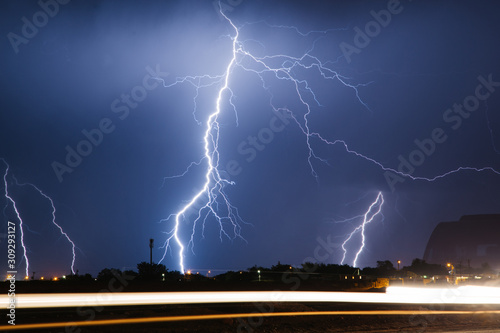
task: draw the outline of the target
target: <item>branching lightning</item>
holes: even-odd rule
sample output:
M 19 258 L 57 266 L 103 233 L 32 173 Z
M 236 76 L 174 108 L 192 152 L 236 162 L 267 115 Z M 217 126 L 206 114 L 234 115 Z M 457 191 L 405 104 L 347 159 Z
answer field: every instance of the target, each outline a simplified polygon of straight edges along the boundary
M 26 261 L 25 276 L 28 276 L 29 270 L 28 250 L 25 244 L 24 237 L 24 228 L 28 229 L 24 223 L 20 213 L 17 207 L 16 201 L 12 197 L 9 193 L 8 181 L 7 178 L 9 171 L 10 167 L 8 163 L 2 158 L 3 163 L 7 166 L 3 177 L 4 183 L 4 190 L 5 188 L 4 196 L 11 204 L 19 222 L 19 231 L 21 236 L 20 240 L 20 244 L 23 250 L 23 259 Z M 56 226 L 59 231 L 71 245 L 72 249 L 72 255 L 71 270 L 72 274 L 75 274 L 75 268 L 76 254 L 75 252 L 76 246 L 67 233 L 63 229 L 56 221 L 56 209 L 53 201 L 51 197 L 50 197 L 35 185 L 30 183 L 19 183 L 16 178 L 12 176 L 17 186 L 27 186 L 31 187 L 39 193 L 43 197 L 48 200 L 51 206 L 52 224 Z
M 24 238 L 23 221 L 17 208 L 16 201 L 9 195 L 7 176 L 9 172 L 10 167 L 8 163 L 3 159 L 2 160 L 6 166 L 6 168 L 3 179 L 4 180 L 5 198 L 11 203 L 15 213 L 19 222 L 20 244 L 23 250 L 23 257 L 26 263 L 25 268 L 25 276 L 29 276 L 29 260 L 27 254 L 27 250 L 26 246 L 24 242 Z
M 17 179 L 15 179 L 17 185 L 20 186 L 29 186 L 33 188 L 42 196 L 49 201 L 50 204 L 52 209 L 51 213 L 52 217 L 52 224 L 56 226 L 60 233 L 71 245 L 72 251 L 72 255 L 71 270 L 72 274 L 75 274 L 75 268 L 76 254 L 75 252 L 76 246 L 69 236 L 68 235 L 63 229 L 56 221 L 56 209 L 53 201 L 52 198 L 47 195 L 35 185 L 30 183 L 22 183 L 22 184 L 17 182 Z
M 207 118 L 204 138 L 204 154 L 203 159 L 206 164 L 205 182 L 201 190 L 196 193 L 189 202 L 182 207 L 178 212 L 168 217 L 168 221 L 171 217 L 175 220 L 173 229 L 167 233 L 169 236 L 164 245 L 165 251 L 163 256 L 159 262 L 163 260 L 169 248 L 171 240 L 174 240 L 179 247 L 179 266 L 182 273 L 185 271 L 184 260 L 184 251 L 185 247 L 179 237 L 179 227 L 181 219 L 185 216 L 186 212 L 198 202 L 204 196 L 205 204 L 198 210 L 198 214 L 193 223 L 193 232 L 190 243 L 193 247 L 193 242 L 194 232 L 198 221 L 203 218 L 203 224 L 211 213 L 214 216 L 220 225 L 220 237 L 225 236 L 230 238 L 230 235 L 225 231 L 224 223 L 229 222 L 232 226 L 235 237 L 241 237 L 240 233 L 241 225 L 240 227 L 241 218 L 236 207 L 231 204 L 223 189 L 225 185 L 234 183 L 221 177 L 218 169 L 219 163 L 219 154 L 218 150 L 219 134 L 219 129 L 218 117 L 221 112 L 221 103 L 223 98 L 223 94 L 228 90 L 232 97 L 232 92 L 229 86 L 229 82 L 230 74 L 236 61 L 237 51 L 239 47 L 238 37 L 240 32 L 221 10 L 221 13 L 228 21 L 234 29 L 235 35 L 232 39 L 232 57 L 223 76 L 215 77 L 204 76 L 200 77 L 185 77 L 181 82 L 187 81 L 195 85 L 197 90 L 205 85 L 200 85 L 201 79 L 205 78 L 209 78 L 214 81 L 210 85 L 223 81 L 223 84 L 218 93 L 215 105 L 215 111 Z M 223 203 L 227 214 L 224 216 L 219 215 L 219 203 Z M 197 84 L 193 83 L 195 80 Z M 191 164 L 188 169 L 193 165 Z
M 204 184 L 178 212 L 161 221 L 175 220 L 172 227 L 167 233 L 167 238 L 164 244 L 165 250 L 160 262 L 164 259 L 173 242 L 179 247 L 178 258 L 181 272 L 185 271 L 184 248 L 194 246 L 194 234 L 198 224 L 202 223 L 203 227 L 210 216 L 214 216 L 220 227 L 220 237 L 241 238 L 240 232 L 243 221 L 239 215 L 237 208 L 231 204 L 224 190 L 224 186 L 235 183 L 222 177 L 219 171 L 219 153 L 218 149 L 220 128 L 218 118 L 222 111 L 223 99 L 229 104 L 235 113 L 238 121 L 233 92 L 230 87 L 231 75 L 236 68 L 245 72 L 258 76 L 262 83 L 262 88 L 269 94 L 269 105 L 274 112 L 283 114 L 292 119 L 304 136 L 307 153 L 307 163 L 314 178 L 318 181 L 319 177 L 315 167 L 315 162 L 327 163 L 326 158 L 320 156 L 314 149 L 315 145 L 339 145 L 348 153 L 371 163 L 383 170 L 392 172 L 400 176 L 417 181 L 434 181 L 452 174 L 464 171 L 473 171 L 477 172 L 488 171 L 500 175 L 500 171 L 490 167 L 460 167 L 432 177 L 415 176 L 384 165 L 375 159 L 351 149 L 345 140 L 330 140 L 321 134 L 313 130 L 309 119 L 314 107 L 321 105 L 308 80 L 300 76 L 302 72 L 308 72 L 326 80 L 336 81 L 351 91 L 359 103 L 372 113 L 368 104 L 361 97 L 359 88 L 367 86 L 373 82 L 361 83 L 352 83 L 352 79 L 341 74 L 332 67 L 335 63 L 331 61 L 324 62 L 313 54 L 317 41 L 332 31 L 345 29 L 332 29 L 320 31 L 301 32 L 297 27 L 271 25 L 266 22 L 247 23 L 239 27 L 220 9 L 220 13 L 234 32 L 231 37 L 232 45 L 232 54 L 223 74 L 213 75 L 186 76 L 175 79 L 173 83 L 166 83 L 162 78 L 157 78 L 167 88 L 186 83 L 192 85 L 196 90 L 193 115 L 197 123 L 202 123 L 196 118 L 197 99 L 200 89 L 215 86 L 219 87 L 213 111 L 204 123 L 205 129 L 203 140 L 203 158 L 198 162 L 192 162 L 182 174 L 166 178 L 174 178 L 186 175 L 191 167 L 203 165 L 206 169 Z M 239 39 L 241 29 L 260 23 L 264 23 L 271 29 L 286 29 L 295 32 L 300 38 L 315 38 L 308 50 L 299 55 L 277 54 L 258 56 L 252 53 L 245 44 L 250 41 L 263 45 L 258 41 L 252 40 L 243 41 Z M 343 245 L 344 255 L 343 262 L 347 251 L 344 246 L 359 232 L 361 236 L 361 245 L 354 259 L 354 266 L 365 245 L 365 226 L 380 214 L 384 200 L 381 192 L 363 216 L 363 223 L 348 236 Z M 269 79 L 274 79 L 289 89 L 302 108 L 293 111 L 285 106 L 276 106 Z M 192 209 L 196 212 L 189 244 L 185 246 L 179 235 L 181 222 Z M 232 226 L 232 232 L 228 233 L 226 225 Z
M 343 256 L 341 262 L 342 265 L 346 259 L 347 251 L 346 246 L 353 238 L 356 234 L 360 233 L 361 237 L 361 243 L 352 263 L 352 267 L 357 267 L 357 261 L 359 256 L 362 252 L 365 246 L 365 238 L 366 240 L 365 231 L 366 225 L 372 222 L 377 216 L 381 214 L 382 207 L 384 202 L 382 192 L 379 192 L 377 196 L 375 201 L 371 204 L 366 212 L 362 217 L 363 219 L 360 225 L 355 228 L 347 237 L 341 246 L 343 251 Z

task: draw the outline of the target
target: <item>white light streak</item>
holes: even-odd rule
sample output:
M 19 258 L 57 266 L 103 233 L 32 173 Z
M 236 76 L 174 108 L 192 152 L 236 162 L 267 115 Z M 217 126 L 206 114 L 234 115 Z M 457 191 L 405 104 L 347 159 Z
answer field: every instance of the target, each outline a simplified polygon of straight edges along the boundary
M 98 306 L 180 304 L 206 304 L 229 303 L 274 302 L 319 302 L 332 303 L 337 302 L 395 304 L 415 304 L 472 305 L 476 304 L 493 305 L 500 305 L 500 288 L 492 287 L 465 286 L 456 288 L 430 288 L 388 287 L 386 293 L 380 292 L 353 292 L 281 291 L 205 292 L 156 292 L 138 293 L 134 292 L 128 293 L 82 293 L 60 294 L 22 294 L 16 295 L 16 308 L 36 308 Z M 0 300 L 0 306 L 7 308 L 9 300 L 8 295 L 1 295 Z

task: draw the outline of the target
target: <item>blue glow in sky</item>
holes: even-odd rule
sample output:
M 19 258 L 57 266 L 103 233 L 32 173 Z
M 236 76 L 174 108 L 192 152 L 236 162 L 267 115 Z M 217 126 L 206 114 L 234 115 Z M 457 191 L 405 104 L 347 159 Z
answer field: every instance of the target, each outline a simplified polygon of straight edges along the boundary
M 187 247 L 184 253 L 186 269 L 213 271 L 272 265 L 279 261 L 298 265 L 308 258 L 339 264 L 343 257 L 342 242 L 359 224 L 380 192 L 384 198 L 381 214 L 366 226 L 364 251 L 357 259 L 358 266 L 375 266 L 377 260 L 399 260 L 408 265 L 414 257 L 422 257 L 429 236 L 439 221 L 456 220 L 462 215 L 498 213 L 500 178 L 500 83 L 497 2 L 443 1 L 436 3 L 412 1 L 369 1 L 345 2 L 303 1 L 224 1 L 223 11 L 239 30 L 239 51 L 220 105 L 217 158 L 223 191 L 241 218 L 237 232 L 223 219 L 224 236 L 213 214 L 203 215 L 193 230 L 200 202 L 188 210 L 179 223 L 179 236 Z M 31 187 L 16 186 L 16 182 L 33 184 L 52 198 L 57 211 L 56 221 L 77 245 L 75 269 L 95 275 L 104 267 L 135 268 L 136 263 L 149 260 L 149 238 L 155 238 L 154 261 L 160 260 L 173 220 L 163 220 L 181 210 L 202 188 L 206 170 L 203 143 L 207 118 L 213 113 L 226 69 L 232 58 L 234 29 L 210 1 L 119 1 L 5 1 L 0 4 L 1 64 L 0 156 L 9 163 L 9 188 L 26 225 L 24 232 L 32 272 L 70 274 L 73 247 L 53 224 L 51 203 Z M 170 269 L 178 269 L 178 246 L 174 243 L 162 262 Z M 0 232 L 7 233 L 7 220 L 16 220 L 8 200 L 1 198 L 5 222 Z M 164 178 L 182 174 L 191 163 L 199 161 L 182 177 Z M 351 262 L 359 247 L 353 246 L 348 256 Z M 226 213 L 218 200 L 221 215 Z

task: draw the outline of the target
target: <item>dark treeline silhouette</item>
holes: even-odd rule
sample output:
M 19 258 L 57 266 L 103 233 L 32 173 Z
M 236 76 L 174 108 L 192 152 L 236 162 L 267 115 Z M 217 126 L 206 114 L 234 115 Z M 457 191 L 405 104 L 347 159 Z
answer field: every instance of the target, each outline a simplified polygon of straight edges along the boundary
M 425 262 L 425 260 L 416 258 L 412 262 L 411 266 L 403 267 L 403 272 L 409 271 L 414 273 L 420 276 L 426 276 L 445 275 L 449 272 L 447 268 L 441 265 L 437 264 L 430 264 Z
M 277 281 L 285 276 L 295 275 L 299 276 L 303 279 L 321 279 L 326 280 L 333 279 L 345 279 L 346 276 L 362 276 L 387 278 L 413 276 L 425 277 L 440 276 L 452 274 L 490 274 L 494 273 L 488 264 L 483 264 L 481 268 L 469 268 L 468 270 L 459 266 L 452 268 L 437 264 L 431 264 L 422 259 L 415 258 L 409 266 L 403 266 L 398 270 L 391 261 L 387 260 L 381 261 L 377 261 L 376 267 L 366 267 L 362 269 L 353 267 L 349 265 L 330 264 L 306 262 L 297 267 L 287 264 L 278 263 L 268 268 L 256 265 L 245 270 L 237 271 L 231 271 L 215 276 L 215 280 L 226 281 Z
M 63 278 L 69 282 L 88 283 L 97 281 L 103 283 L 124 275 L 129 280 L 139 283 L 143 281 L 184 282 L 209 281 L 280 281 L 284 276 L 299 276 L 303 279 L 320 279 L 325 280 L 336 279 L 340 277 L 353 276 L 383 277 L 387 278 L 413 276 L 439 276 L 453 274 L 496 274 L 487 263 L 478 268 L 465 267 L 461 264 L 445 266 L 437 264 L 431 264 L 422 259 L 414 258 L 410 266 L 403 266 L 398 270 L 390 260 L 378 261 L 376 267 L 366 267 L 361 269 L 345 264 L 344 265 L 306 262 L 296 266 L 279 262 L 269 268 L 255 265 L 244 270 L 236 271 L 230 271 L 210 277 L 199 274 L 192 274 L 188 271 L 184 274 L 176 270 L 172 271 L 168 270 L 165 265 L 145 262 L 137 263 L 137 270 L 122 270 L 115 268 L 105 268 L 100 271 L 95 278 L 88 274 L 72 274 Z
M 126 270 L 122 272 L 121 270 L 114 268 L 106 268 L 100 271 L 97 276 L 97 281 L 108 281 L 114 277 L 119 276 L 126 275 L 128 278 L 139 281 L 178 281 L 183 275 L 178 271 L 169 271 L 164 264 L 159 264 L 142 262 L 137 265 L 137 271 L 131 270 Z

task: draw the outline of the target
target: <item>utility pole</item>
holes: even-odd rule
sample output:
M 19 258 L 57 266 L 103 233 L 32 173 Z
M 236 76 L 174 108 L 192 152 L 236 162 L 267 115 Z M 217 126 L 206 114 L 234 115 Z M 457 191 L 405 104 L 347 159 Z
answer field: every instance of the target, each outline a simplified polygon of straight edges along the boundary
M 151 238 L 149 241 L 150 253 L 150 263 L 152 266 L 153 261 L 152 263 L 152 251 L 154 244 L 154 239 Z

